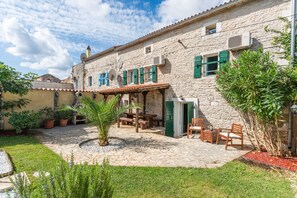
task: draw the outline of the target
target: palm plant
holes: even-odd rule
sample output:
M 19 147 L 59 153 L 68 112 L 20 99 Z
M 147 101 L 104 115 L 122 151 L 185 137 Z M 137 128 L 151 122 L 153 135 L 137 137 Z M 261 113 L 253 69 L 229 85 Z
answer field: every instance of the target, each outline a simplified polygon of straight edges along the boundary
M 130 105 L 126 106 L 120 106 L 118 105 L 119 101 L 119 96 L 116 96 L 107 101 L 102 100 L 101 98 L 98 102 L 94 100 L 89 97 L 83 96 L 80 101 L 83 104 L 78 107 L 73 109 L 76 111 L 80 114 L 85 115 L 88 120 L 96 126 L 98 130 L 99 140 L 99 145 L 101 146 L 105 146 L 109 144 L 108 137 L 109 130 L 112 124 L 114 124 L 121 114 L 125 112 L 129 109 L 133 108 L 134 107 Z

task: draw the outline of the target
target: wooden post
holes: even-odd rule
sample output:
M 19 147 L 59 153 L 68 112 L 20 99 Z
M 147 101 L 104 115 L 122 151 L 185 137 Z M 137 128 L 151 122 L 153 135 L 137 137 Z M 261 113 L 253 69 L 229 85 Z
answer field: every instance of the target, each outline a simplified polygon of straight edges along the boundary
M 104 102 L 106 102 L 108 98 L 108 95 L 104 95 L 106 94 L 102 95 L 104 96 Z
M 131 103 L 131 94 L 129 92 L 129 96 L 128 94 L 129 97 L 128 102 L 130 106 Z M 130 112 L 128 113 L 132 113 L 132 109 L 127 110 Z
M 162 127 L 166 126 L 165 125 L 165 89 L 159 89 L 159 91 L 162 95 Z
M 292 115 L 292 150 L 291 148 L 292 152 L 292 155 L 295 156 L 296 156 L 297 140 L 297 115 Z
M 119 100 L 118 103 L 119 108 L 120 107 L 120 103 L 122 98 L 124 94 L 120 94 Z M 120 119 L 119 118 L 121 117 L 118 117 L 117 122 L 117 127 L 120 128 Z
M 137 108 L 136 111 L 136 121 L 135 119 L 136 125 L 135 123 L 136 129 L 137 134 L 138 132 L 139 118 L 139 108 Z M 139 102 L 139 93 L 137 93 L 136 98 L 136 104 L 140 103 Z
M 144 91 L 143 93 L 142 91 L 143 97 L 143 112 L 141 113 L 146 114 L 146 97 L 148 93 L 148 91 Z

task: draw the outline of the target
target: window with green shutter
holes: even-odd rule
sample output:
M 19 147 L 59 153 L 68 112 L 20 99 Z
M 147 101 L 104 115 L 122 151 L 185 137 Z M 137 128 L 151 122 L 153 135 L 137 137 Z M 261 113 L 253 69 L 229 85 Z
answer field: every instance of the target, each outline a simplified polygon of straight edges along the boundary
M 127 85 L 127 71 L 123 71 L 123 85 Z
M 194 62 L 194 78 L 201 78 L 202 74 L 202 56 L 196 56 Z
M 138 70 L 136 67 L 133 71 L 133 82 L 134 84 L 138 84 Z
M 143 84 L 144 82 L 144 69 L 142 66 L 139 70 L 140 74 L 140 84 Z
M 225 65 L 229 60 L 229 52 L 230 51 L 227 50 L 219 52 L 219 57 L 220 67 L 223 68 L 224 67 L 224 63 Z
M 141 84 L 151 82 L 157 82 L 157 66 L 153 65 L 153 66 L 142 67 L 139 69 L 140 77 L 140 82 Z
M 229 51 L 227 50 L 217 53 L 219 55 L 207 56 L 203 59 L 207 61 L 203 62 L 201 61 L 203 60 L 202 56 L 197 56 L 195 57 L 194 70 L 194 78 L 201 78 L 202 74 L 202 67 L 204 67 L 205 71 L 205 75 L 207 76 L 211 75 L 215 75 L 217 70 L 218 70 L 219 66 L 221 67 L 225 66 L 223 65 L 229 61 Z

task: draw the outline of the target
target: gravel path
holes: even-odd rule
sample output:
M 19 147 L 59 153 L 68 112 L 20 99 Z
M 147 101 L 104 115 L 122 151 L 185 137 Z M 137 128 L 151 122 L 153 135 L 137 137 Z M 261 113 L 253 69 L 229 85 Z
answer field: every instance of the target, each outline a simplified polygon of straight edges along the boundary
M 65 127 L 56 127 L 52 129 L 40 129 L 37 137 L 48 147 L 58 154 L 62 154 L 62 158 L 69 160 L 73 152 L 75 163 L 84 163 L 86 162 L 90 164 L 96 162 L 101 163 L 104 158 L 108 158 L 111 165 L 120 166 L 150 166 L 173 167 L 206 167 L 211 168 L 218 167 L 241 156 L 250 151 L 250 148 L 246 146 L 244 150 L 240 150 L 236 148 L 230 147 L 225 151 L 224 142 L 218 145 L 202 142 L 196 134 L 194 138 L 181 137 L 183 138 L 173 138 L 160 135 L 160 130 L 141 130 L 136 134 L 134 126 L 123 126 L 119 129 L 115 125 L 110 128 L 110 137 L 115 137 L 122 141 L 113 141 L 111 148 L 99 148 L 96 141 L 91 141 L 81 147 L 79 145 L 83 142 L 90 139 L 97 138 L 97 134 L 96 127 L 89 125 L 74 125 Z

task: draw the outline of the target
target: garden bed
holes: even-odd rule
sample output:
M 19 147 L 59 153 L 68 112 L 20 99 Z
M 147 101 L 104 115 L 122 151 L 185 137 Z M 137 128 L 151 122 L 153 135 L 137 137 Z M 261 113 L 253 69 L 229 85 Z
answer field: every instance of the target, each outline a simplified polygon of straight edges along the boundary
M 251 162 L 253 164 L 260 166 L 269 168 L 273 167 L 277 168 L 291 171 L 296 172 L 297 170 L 297 158 L 295 157 L 290 157 L 282 158 L 271 156 L 266 152 L 263 152 L 253 151 L 246 154 L 242 157 L 245 161 Z

